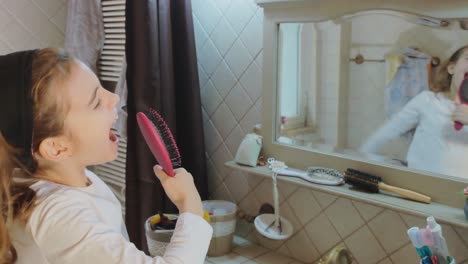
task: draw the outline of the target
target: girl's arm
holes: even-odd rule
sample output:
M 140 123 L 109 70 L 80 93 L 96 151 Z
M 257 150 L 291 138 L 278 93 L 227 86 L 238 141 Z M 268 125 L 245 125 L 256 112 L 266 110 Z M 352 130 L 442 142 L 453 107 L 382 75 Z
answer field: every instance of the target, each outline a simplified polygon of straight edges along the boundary
M 163 264 L 200 264 L 204 262 L 212 234 L 212 228 L 203 218 L 190 212 L 182 213 L 179 217 L 171 242 L 168 246 L 163 257 L 151 257 L 136 248 L 134 244 L 127 241 L 121 233 L 101 222 L 92 208 L 88 208 L 77 201 L 59 201 L 47 201 L 45 206 L 37 207 L 30 221 L 33 237 L 47 259 L 51 263 L 74 263 L 78 264 L 95 263 L 138 264 L 142 263 Z
M 392 139 L 395 139 L 416 127 L 421 119 L 422 107 L 434 107 L 428 104 L 428 96 L 423 92 L 415 97 L 407 103 L 403 109 L 395 115 L 368 138 L 366 142 L 360 147 L 359 151 L 366 153 L 377 153 L 380 148 Z

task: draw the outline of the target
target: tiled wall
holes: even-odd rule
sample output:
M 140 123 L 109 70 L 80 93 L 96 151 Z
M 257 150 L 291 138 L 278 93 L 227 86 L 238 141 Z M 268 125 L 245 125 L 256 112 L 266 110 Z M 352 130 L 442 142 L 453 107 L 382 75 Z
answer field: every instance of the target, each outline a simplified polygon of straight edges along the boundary
M 67 16 L 66 0 L 0 0 L 0 54 L 4 54 L 20 50 L 39 48 L 51 46 L 58 47 L 62 47 L 64 40 L 64 34 L 66 26 L 66 14 Z
M 192 0 L 202 99 L 210 191 L 212 198 L 228 200 L 236 202 L 240 208 L 250 214 L 255 215 L 263 202 L 272 203 L 272 180 L 228 169 L 224 166 L 224 162 L 233 159 L 239 144 L 246 133 L 252 130 L 253 125 L 260 122 L 261 109 L 262 41 L 262 10 L 257 7 L 252 0 Z M 237 234 L 257 242 L 270 249 L 293 257 L 300 261 L 311 263 L 340 243 L 344 243 L 352 252 L 358 263 L 417 263 L 417 256 L 406 235 L 407 227 L 424 225 L 424 219 L 360 202 L 280 182 L 280 192 L 281 214 L 292 222 L 296 233 L 289 240 L 277 242 L 265 239 L 257 234 L 252 225 L 240 219 L 236 230 Z M 443 232 L 447 239 L 451 252 L 457 259 L 459 263 L 468 263 L 468 230 L 448 225 L 443 225 Z

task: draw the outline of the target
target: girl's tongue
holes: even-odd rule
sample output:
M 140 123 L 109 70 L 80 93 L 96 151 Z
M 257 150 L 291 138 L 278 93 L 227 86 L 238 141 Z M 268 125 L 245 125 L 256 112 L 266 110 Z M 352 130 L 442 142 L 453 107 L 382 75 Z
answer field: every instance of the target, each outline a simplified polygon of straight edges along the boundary
M 109 132 L 109 140 L 113 142 L 117 141 L 117 137 L 112 131 L 111 129 Z

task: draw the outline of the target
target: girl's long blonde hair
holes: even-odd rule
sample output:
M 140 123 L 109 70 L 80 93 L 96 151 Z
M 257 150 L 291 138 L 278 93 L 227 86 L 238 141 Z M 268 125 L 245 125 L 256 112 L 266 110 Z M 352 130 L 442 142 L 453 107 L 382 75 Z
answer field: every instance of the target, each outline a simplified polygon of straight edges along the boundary
M 64 51 L 59 49 L 46 48 L 36 52 L 32 64 L 32 83 L 33 121 L 32 151 L 37 153 L 40 144 L 44 139 L 62 134 L 66 112 L 64 105 L 60 103 L 60 83 L 69 76 L 74 58 Z M 1 206 L 0 223 L 0 264 L 6 264 L 15 263 L 17 259 L 17 253 L 8 234 L 8 225 L 13 221 L 19 221 L 24 224 L 30 215 L 35 203 L 36 194 L 30 187 L 35 181 L 34 176 L 39 170 L 38 162 L 33 155 L 27 165 L 20 162 L 15 157 L 16 150 L 8 143 L 0 132 L 0 202 Z

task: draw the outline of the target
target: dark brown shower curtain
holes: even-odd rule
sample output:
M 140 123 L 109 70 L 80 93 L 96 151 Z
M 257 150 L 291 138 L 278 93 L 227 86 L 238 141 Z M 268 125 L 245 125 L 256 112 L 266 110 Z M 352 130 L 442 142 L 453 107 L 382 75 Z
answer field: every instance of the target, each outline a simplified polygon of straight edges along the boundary
M 170 127 L 176 139 L 181 153 L 183 166 L 194 176 L 195 182 L 202 199 L 207 199 L 207 185 L 206 168 L 199 85 L 191 5 L 191 0 L 127 0 L 126 7 L 126 43 L 128 98 L 127 106 L 128 116 L 128 141 L 126 175 L 126 223 L 130 238 L 139 248 L 148 251 L 144 231 L 144 221 L 150 216 L 160 210 L 164 212 L 177 212 L 175 206 L 169 201 L 152 169 L 155 161 L 138 130 L 135 116 L 138 111 L 145 111 L 148 107 L 152 107 L 159 111 Z

